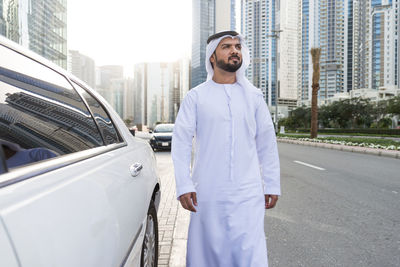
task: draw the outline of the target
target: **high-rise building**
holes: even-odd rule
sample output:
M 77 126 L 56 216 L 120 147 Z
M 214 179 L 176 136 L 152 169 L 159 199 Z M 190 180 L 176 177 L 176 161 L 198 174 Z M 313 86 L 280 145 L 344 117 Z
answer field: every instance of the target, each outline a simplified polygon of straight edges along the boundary
M 141 64 L 136 64 L 134 68 L 134 89 L 133 104 L 134 108 L 133 123 L 137 125 L 147 125 L 147 70 L 147 66 L 146 62 Z
M 369 64 L 370 74 L 368 83 L 372 89 L 379 89 L 379 87 L 398 84 L 397 82 L 398 48 L 398 13 L 398 1 L 386 0 L 372 0 L 371 3 L 370 32 L 369 39 L 371 47 L 369 51 Z
M 205 57 L 206 53 L 205 51 L 207 43 L 207 38 L 214 33 L 226 30 L 235 30 L 235 0 L 193 0 L 192 3 L 193 14 L 192 29 L 192 50 L 191 73 L 191 88 L 195 87 L 206 80 L 207 74 L 205 67 Z
M 153 128 L 157 122 L 174 122 L 182 100 L 189 89 L 189 70 L 190 68 L 188 59 L 181 59 L 175 62 L 161 63 L 159 62 L 135 64 L 134 93 L 134 123 L 146 125 Z
M 277 57 L 276 52 L 276 38 L 272 38 L 267 35 L 273 35 L 273 31 L 276 30 L 275 23 L 276 10 L 275 7 L 275 1 L 269 0 L 241 0 L 241 31 L 246 37 L 247 44 L 249 48 L 251 60 L 251 63 L 246 72 L 247 78 L 253 83 L 255 87 L 260 88 L 268 105 L 275 105 L 277 89 L 276 82 L 277 79 L 276 62 Z
M 353 12 L 353 16 L 352 65 L 347 62 L 347 77 L 348 90 L 366 88 L 379 89 L 379 87 L 399 87 L 399 70 L 398 66 L 399 58 L 399 13 L 399 0 L 370 0 L 366 1 L 356 0 L 352 2 Z M 350 50 L 347 48 L 348 54 L 347 56 L 350 60 Z M 350 87 L 350 77 L 352 82 Z M 350 75 L 352 70 L 352 78 Z M 349 36 L 348 41 L 351 41 Z
M 319 99 L 326 99 L 333 96 L 335 93 L 344 92 L 344 75 L 345 53 L 345 0 L 320 0 L 320 42 L 321 52 L 320 65 L 321 67 Z
M 67 0 L 0 0 L 0 33 L 9 39 L 20 44 L 25 47 L 66 69 L 67 67 Z
M 349 91 L 353 89 L 353 74 L 354 64 L 353 60 L 355 43 L 357 46 L 358 40 L 354 36 L 355 23 L 355 19 L 357 19 L 357 16 L 355 16 L 358 6 L 357 8 L 358 3 L 353 3 L 357 1 L 347 0 L 345 11 L 345 52 L 345 60 L 344 67 L 345 71 L 344 80 L 344 90 L 345 92 Z
M 181 59 L 173 63 L 173 68 L 172 72 L 170 96 L 169 100 L 170 102 L 169 117 L 171 122 L 175 121 L 181 102 L 189 89 L 189 59 Z
M 153 62 L 151 63 L 143 63 L 135 65 L 135 87 L 134 89 L 136 97 L 135 105 L 140 105 L 134 110 L 138 110 L 138 115 L 134 114 L 135 123 L 140 124 L 140 120 L 144 124 L 150 127 L 154 127 L 157 122 L 170 122 L 170 100 L 172 88 L 173 72 L 173 63 L 167 63 Z M 137 103 L 142 99 L 143 100 L 142 104 Z
M 298 99 L 299 103 L 310 101 L 312 93 L 312 74 L 313 70 L 312 63 L 312 59 L 310 53 L 311 48 L 315 47 L 315 48 L 319 47 L 319 0 L 300 0 L 298 12 L 299 12 L 298 21 L 299 19 L 298 28 L 298 38 L 299 42 L 298 51 Z
M 72 73 L 74 75 L 79 78 L 93 88 L 95 88 L 95 64 L 94 60 L 87 56 L 82 54 L 75 50 L 69 50 L 68 55 L 68 71 Z
M 192 45 L 191 80 L 191 88 L 196 86 L 205 81 L 207 77 L 207 73 L 204 65 L 206 52 L 205 50 L 207 38 L 215 32 L 215 0 L 193 0 L 192 5 L 193 12 L 192 33 Z
M 116 88 L 121 88 L 120 84 L 117 87 L 118 81 L 123 81 L 123 67 L 118 65 L 107 65 L 105 66 L 100 66 L 98 69 L 98 75 L 101 76 L 96 79 L 100 82 L 96 85 L 96 91 L 97 91 L 111 104 L 114 102 L 113 99 L 115 96 L 113 94 L 113 89 Z
M 282 0 L 280 1 L 276 1 L 276 23 L 275 27 L 279 32 L 277 60 L 278 88 L 278 105 L 296 107 L 297 103 L 298 85 L 297 68 L 299 40 L 297 35 L 298 31 L 299 15 L 299 0 Z

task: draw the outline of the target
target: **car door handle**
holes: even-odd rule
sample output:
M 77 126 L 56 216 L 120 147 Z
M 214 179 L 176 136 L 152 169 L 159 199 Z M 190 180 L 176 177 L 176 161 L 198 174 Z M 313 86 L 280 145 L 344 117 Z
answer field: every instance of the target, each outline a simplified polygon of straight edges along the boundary
M 136 162 L 135 164 L 134 162 L 134 164 L 130 166 L 130 171 L 132 176 L 135 177 L 139 175 L 141 170 L 142 170 L 143 167 L 141 163 Z

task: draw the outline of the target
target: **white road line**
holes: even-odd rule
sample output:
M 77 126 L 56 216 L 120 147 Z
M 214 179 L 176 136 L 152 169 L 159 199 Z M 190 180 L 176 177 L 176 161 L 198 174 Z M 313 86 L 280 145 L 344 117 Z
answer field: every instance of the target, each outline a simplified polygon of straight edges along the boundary
M 320 170 L 324 170 L 326 169 L 313 165 L 303 162 L 295 160 L 294 162 L 299 164 L 303 165 L 316 169 Z

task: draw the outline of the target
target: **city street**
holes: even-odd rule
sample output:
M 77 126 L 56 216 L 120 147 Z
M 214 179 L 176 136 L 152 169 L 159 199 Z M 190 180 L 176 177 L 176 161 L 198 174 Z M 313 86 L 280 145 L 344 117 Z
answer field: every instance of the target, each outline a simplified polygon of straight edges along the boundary
M 267 237 L 270 267 L 285 266 L 400 266 L 400 177 L 400 161 L 396 159 L 291 144 L 279 143 L 282 180 L 282 195 L 276 208 L 266 212 L 265 230 Z M 179 207 L 174 195 L 173 169 L 170 152 L 156 152 L 157 162 L 164 192 L 159 214 L 162 229 L 160 235 L 161 245 L 160 266 L 184 266 L 185 242 L 189 214 Z

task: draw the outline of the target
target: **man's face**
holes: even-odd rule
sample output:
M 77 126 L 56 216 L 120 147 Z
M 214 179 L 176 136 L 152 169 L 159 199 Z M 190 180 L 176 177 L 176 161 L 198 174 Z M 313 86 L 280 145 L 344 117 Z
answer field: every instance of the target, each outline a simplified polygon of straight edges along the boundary
M 242 63 L 242 57 L 240 40 L 237 38 L 225 37 L 227 38 L 222 39 L 218 45 L 214 53 L 211 57 L 210 60 L 215 69 L 217 67 L 228 72 L 235 72 L 241 67 Z

